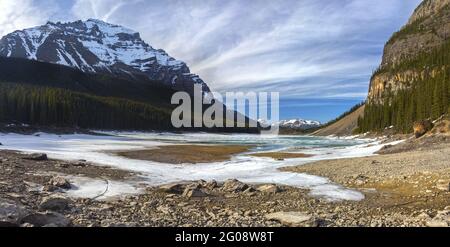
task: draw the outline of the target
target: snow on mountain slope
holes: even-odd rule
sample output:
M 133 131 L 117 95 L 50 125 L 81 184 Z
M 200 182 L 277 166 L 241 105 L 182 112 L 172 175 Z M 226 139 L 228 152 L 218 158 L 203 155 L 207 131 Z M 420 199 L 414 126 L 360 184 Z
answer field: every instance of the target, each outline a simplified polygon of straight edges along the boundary
M 281 128 L 285 128 L 303 130 L 319 127 L 322 125 L 320 122 L 311 120 L 295 119 L 291 119 L 293 120 L 283 120 L 271 125 L 277 125 Z M 263 127 L 267 127 L 268 125 L 267 121 L 263 120 L 258 120 L 258 121 Z
M 294 119 L 292 120 L 283 120 L 279 122 L 279 126 L 282 128 L 300 129 L 304 130 L 313 128 L 318 127 L 322 125 L 320 122 L 316 121 L 299 119 Z
M 186 64 L 169 56 L 165 51 L 155 49 L 142 40 L 139 33 L 124 27 L 107 23 L 99 20 L 89 19 L 90 20 L 64 23 L 56 23 L 48 22 L 46 25 L 14 32 L 3 37 L 0 41 L 0 56 L 22 58 L 64 65 L 76 68 L 86 72 L 93 72 L 110 73 L 121 76 L 133 77 L 144 75 L 150 79 L 159 81 L 178 90 L 189 91 L 196 84 L 201 84 L 204 91 L 209 91 L 208 86 L 196 75 L 192 74 Z

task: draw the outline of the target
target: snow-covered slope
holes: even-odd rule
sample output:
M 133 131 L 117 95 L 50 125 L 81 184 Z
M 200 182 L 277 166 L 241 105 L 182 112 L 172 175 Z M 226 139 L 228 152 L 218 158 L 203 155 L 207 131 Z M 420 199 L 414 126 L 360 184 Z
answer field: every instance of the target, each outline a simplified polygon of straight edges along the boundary
M 320 127 L 322 124 L 320 122 L 311 120 L 295 119 L 291 119 L 293 120 L 283 120 L 279 122 L 279 126 L 282 128 L 298 129 L 305 130 L 313 128 Z
M 322 124 L 320 122 L 311 120 L 295 119 L 291 119 L 293 120 L 282 120 L 276 123 L 272 124 L 273 125 L 277 125 L 281 128 L 285 128 L 301 130 L 305 130 L 313 128 L 320 127 Z M 267 121 L 263 120 L 258 120 L 258 121 L 263 127 L 268 126 L 268 125 Z
M 196 75 L 192 74 L 186 64 L 169 56 L 165 51 L 155 49 L 143 41 L 138 33 L 130 29 L 89 18 L 86 22 L 80 21 L 65 23 L 56 23 L 48 22 L 46 25 L 14 32 L 3 37 L 0 41 L 0 56 L 22 58 L 64 65 L 76 68 L 86 72 L 95 72 L 110 73 L 121 76 L 134 77 L 144 75 L 150 79 L 160 81 L 178 90 L 190 90 L 194 84 L 202 84 L 204 91 L 209 91 L 208 86 Z

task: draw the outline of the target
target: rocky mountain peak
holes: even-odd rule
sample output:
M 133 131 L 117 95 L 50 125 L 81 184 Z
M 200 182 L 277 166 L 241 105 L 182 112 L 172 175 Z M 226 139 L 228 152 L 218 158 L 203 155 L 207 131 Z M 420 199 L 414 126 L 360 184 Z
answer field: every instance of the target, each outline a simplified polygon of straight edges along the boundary
M 417 8 L 407 24 L 400 30 L 394 34 L 385 46 L 382 63 L 378 71 L 372 77 L 369 94 L 368 101 L 372 103 L 383 103 L 386 91 L 390 91 L 394 93 L 411 87 L 414 81 L 420 80 L 429 76 L 433 77 L 439 72 L 439 68 L 417 68 L 399 69 L 399 65 L 417 57 L 418 55 L 428 53 L 440 47 L 450 40 L 450 0 L 424 0 Z
M 49 22 L 42 26 L 16 31 L 5 36 L 0 41 L 0 56 L 7 57 L 23 58 L 73 67 L 89 73 L 107 73 L 125 77 L 143 77 L 160 82 L 177 90 L 186 91 L 191 91 L 194 84 L 202 84 L 204 91 L 209 91 L 208 87 L 199 76 L 192 74 L 186 64 L 170 56 L 163 50 L 155 49 L 143 40 L 138 32 L 122 26 L 108 23 L 98 19 L 87 19 L 89 20 L 63 23 L 59 22 Z
M 310 120 L 298 119 L 282 120 L 275 123 L 270 124 L 267 120 L 259 119 L 258 121 L 262 127 L 276 126 L 274 125 L 278 126 L 281 128 L 291 129 L 300 130 L 306 130 L 319 127 L 323 124 L 318 121 Z
M 424 0 L 416 9 L 410 19 L 408 23 L 409 24 L 411 24 L 417 20 L 424 18 L 437 13 L 444 7 L 450 4 L 450 0 Z

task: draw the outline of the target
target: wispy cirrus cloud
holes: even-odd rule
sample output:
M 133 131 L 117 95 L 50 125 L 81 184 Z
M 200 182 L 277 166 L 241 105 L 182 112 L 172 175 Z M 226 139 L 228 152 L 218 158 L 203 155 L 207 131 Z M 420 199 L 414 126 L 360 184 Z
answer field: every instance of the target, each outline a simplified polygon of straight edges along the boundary
M 77 0 L 72 10 L 76 16 L 83 17 L 90 15 L 137 29 L 148 42 L 155 47 L 164 49 L 176 58 L 186 61 L 194 73 L 200 74 L 214 90 L 223 91 L 241 89 L 279 91 L 286 97 L 352 97 L 363 98 L 366 94 L 371 71 L 379 64 L 384 43 L 391 33 L 401 27 L 420 0 L 405 1 L 401 0 L 335 0 L 327 1 L 305 0 L 257 0 L 253 1 L 187 0 L 145 1 L 97 0 Z M 348 85 L 343 88 L 340 84 Z
M 0 17 L 0 37 L 14 31 L 35 26 L 37 25 L 41 25 L 46 22 L 51 14 L 55 11 L 57 11 L 52 0 L 48 1 L 45 7 L 41 6 L 40 2 L 32 0 L 0 0 L 0 8 L 1 12 Z
M 140 32 L 143 38 L 154 47 L 163 49 L 176 58 L 187 62 L 193 72 L 199 74 L 216 91 L 252 90 L 279 91 L 283 97 L 310 98 L 362 98 L 366 95 L 371 72 L 380 62 L 383 46 L 388 37 L 404 24 L 420 0 L 275 0 L 231 1 L 213 0 L 67 0 L 56 1 L 59 13 L 51 13 L 42 6 L 43 0 L 22 0 L 18 1 L 0 0 L 0 5 L 7 14 L 0 18 L 0 34 L 14 29 L 43 23 L 45 18 L 68 20 L 95 18 L 126 26 Z M 40 13 L 33 17 L 30 12 Z

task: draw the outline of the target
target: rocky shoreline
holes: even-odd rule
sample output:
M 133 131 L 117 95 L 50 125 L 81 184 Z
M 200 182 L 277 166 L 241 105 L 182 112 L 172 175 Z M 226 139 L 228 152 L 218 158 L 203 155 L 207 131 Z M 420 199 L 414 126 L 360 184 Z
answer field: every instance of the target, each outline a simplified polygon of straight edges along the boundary
M 324 199 L 311 197 L 308 190 L 270 184 L 252 185 L 233 180 L 220 183 L 213 181 L 197 181 L 167 185 L 159 187 L 145 187 L 141 194 L 105 200 L 70 198 L 66 192 L 71 189 L 71 181 L 63 178 L 67 175 L 74 175 L 115 180 L 132 179 L 136 174 L 90 164 L 83 161 L 71 162 L 49 160 L 43 155 L 27 155 L 9 151 L 0 151 L 0 226 L 45 227 L 63 227 L 67 226 L 88 227 L 196 227 L 212 226 L 273 227 L 285 226 L 306 227 L 326 227 L 349 226 L 377 227 L 382 226 L 445 226 L 449 224 L 450 210 L 448 192 L 443 192 L 437 197 L 426 197 L 443 202 L 421 207 L 412 206 L 397 198 L 391 201 L 394 205 L 386 203 L 386 194 L 369 189 L 360 189 L 366 194 L 366 199 L 360 202 L 352 201 L 331 202 Z

